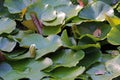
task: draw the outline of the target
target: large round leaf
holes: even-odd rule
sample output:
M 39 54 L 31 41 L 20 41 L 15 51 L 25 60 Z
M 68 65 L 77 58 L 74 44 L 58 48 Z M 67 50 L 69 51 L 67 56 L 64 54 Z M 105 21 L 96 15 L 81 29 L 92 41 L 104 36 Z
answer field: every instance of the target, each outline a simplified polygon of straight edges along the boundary
M 36 2 L 28 7 L 26 15 L 26 19 L 28 19 L 28 20 L 32 18 L 30 16 L 31 12 L 35 12 L 37 14 L 38 18 L 38 19 L 42 19 L 44 21 L 51 21 L 55 19 L 56 17 L 56 10 L 55 12 L 54 7 L 48 4 L 44 4 L 40 1 L 36 1 Z
M 62 46 L 61 40 L 59 36 L 55 35 L 47 36 L 49 37 L 45 38 L 42 36 L 38 34 L 33 34 L 29 35 L 27 37 L 23 38 L 21 42 L 20 43 L 21 46 L 24 47 L 29 47 L 31 44 L 35 44 L 37 48 L 38 49 L 36 53 L 38 53 L 36 55 L 36 59 L 38 59 L 44 55 L 48 54 L 48 53 L 56 51 L 58 48 Z
M 54 53 L 54 55 L 50 57 L 53 61 L 54 65 L 53 65 L 46 70 L 47 72 L 48 70 L 48 72 L 53 70 L 58 67 L 62 66 L 67 67 L 72 67 L 76 66 L 79 62 L 79 61 L 83 59 L 84 57 L 85 56 L 83 51 L 82 50 L 76 51 L 74 51 L 70 49 L 65 49 L 67 50 L 56 51 L 58 52 Z M 69 57 L 69 58 L 68 59 L 68 57 Z
M 42 71 L 44 69 L 50 66 L 51 64 L 52 66 L 52 60 L 49 58 L 44 58 L 46 59 L 36 60 L 38 61 L 32 60 L 25 60 L 24 62 L 26 63 L 24 64 L 22 59 L 22 61 L 17 61 L 16 63 L 12 63 L 13 68 L 14 66 L 13 70 L 10 71 L 6 74 L 1 77 L 5 80 L 18 80 L 23 78 L 27 78 L 33 80 L 39 80 L 48 75 Z M 18 70 L 21 68 L 20 67 L 24 70 L 22 71 Z
M 101 1 L 97 1 L 97 2 L 92 3 L 94 4 L 89 5 L 84 8 L 83 9 L 80 13 L 79 16 L 81 18 L 95 20 L 100 21 L 104 21 L 105 19 L 105 14 L 110 15 L 108 16 L 112 16 L 114 12 L 112 8 L 112 7 L 105 3 Z M 88 13 L 89 13 L 89 14 L 88 15 Z

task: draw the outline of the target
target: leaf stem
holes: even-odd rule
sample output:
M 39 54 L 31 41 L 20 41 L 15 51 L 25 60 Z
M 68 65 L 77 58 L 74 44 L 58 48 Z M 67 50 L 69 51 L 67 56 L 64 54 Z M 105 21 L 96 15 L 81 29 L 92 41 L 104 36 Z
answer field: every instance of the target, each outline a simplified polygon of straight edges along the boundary
M 42 27 L 43 27 L 42 23 L 37 17 L 35 13 L 31 13 L 30 15 L 32 19 L 32 20 L 35 25 L 37 29 L 39 34 L 42 34 Z

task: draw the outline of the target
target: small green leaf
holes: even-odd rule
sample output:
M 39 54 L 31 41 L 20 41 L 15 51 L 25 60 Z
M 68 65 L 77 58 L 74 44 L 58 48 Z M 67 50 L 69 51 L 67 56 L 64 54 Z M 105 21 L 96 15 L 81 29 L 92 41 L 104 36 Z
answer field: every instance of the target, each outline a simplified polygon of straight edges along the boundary
M 61 39 L 64 47 L 65 46 L 66 47 L 73 46 L 73 45 L 70 40 L 69 38 L 66 30 L 64 30 L 61 36 Z
M 3 37 L 0 37 L 0 50 L 8 52 L 11 52 L 15 47 L 17 43 L 17 42 L 14 41 Z
M 55 20 L 48 22 L 43 21 L 43 24 L 46 26 L 55 26 L 60 25 L 64 23 L 65 15 L 66 17 L 65 13 L 61 12 L 60 12 L 58 13 L 57 14 L 57 18 Z
M 1 24 L 0 29 L 0 34 L 5 33 L 10 33 L 15 29 L 16 25 L 15 21 L 12 20 L 8 18 L 3 18 L 1 19 L 0 20 L 0 26 Z
M 114 27 L 120 25 L 120 19 L 116 17 L 110 17 L 106 15 L 106 19 L 110 24 L 113 28 Z
M 107 38 L 108 42 L 114 45 L 120 45 L 120 39 L 118 34 L 120 34 L 120 25 L 114 27 L 112 27 L 111 31 L 107 34 Z
M 48 5 L 49 6 L 46 5 L 48 8 L 43 12 L 41 16 L 41 20 L 46 21 L 52 21 L 56 19 L 57 14 L 53 7 Z
M 61 26 L 59 25 L 57 26 L 45 26 L 42 28 L 43 34 L 44 35 L 53 35 L 57 34 L 61 32 Z
M 119 4 L 117 8 L 118 12 L 120 12 L 120 6 Z
M 93 64 L 97 62 L 100 62 L 100 59 L 102 55 L 101 56 L 101 51 L 98 49 L 94 47 L 90 47 L 84 50 L 84 51 L 86 54 L 84 58 L 80 61 L 78 65 L 82 66 L 86 66 L 84 67 L 88 68 Z

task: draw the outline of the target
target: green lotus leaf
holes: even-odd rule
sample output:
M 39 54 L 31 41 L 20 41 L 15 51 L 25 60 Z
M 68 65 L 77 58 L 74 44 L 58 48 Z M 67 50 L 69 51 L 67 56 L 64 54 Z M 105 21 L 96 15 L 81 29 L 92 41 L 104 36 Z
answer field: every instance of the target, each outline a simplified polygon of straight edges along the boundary
M 59 36 L 55 35 L 47 36 L 49 37 L 45 38 L 42 36 L 38 34 L 32 34 L 22 39 L 22 41 L 20 43 L 21 46 L 24 47 L 28 47 L 32 44 L 35 44 L 37 49 L 38 49 L 36 52 L 36 59 L 38 59 L 44 55 L 48 54 L 48 53 L 56 51 L 58 48 L 62 46 L 61 40 Z
M 12 68 L 8 63 L 4 62 L 3 62 L 1 63 L 0 64 L 0 77 L 6 74 L 10 71 L 12 70 Z
M 105 14 L 110 16 L 114 16 L 113 15 L 114 12 L 112 7 L 105 3 L 101 1 L 97 1 L 93 3 L 92 4 L 87 6 L 80 11 L 79 16 L 81 18 L 93 20 L 100 21 L 104 21 L 105 19 Z M 88 13 L 89 13 L 89 14 L 88 15 Z
M 0 26 L 1 24 L 0 29 L 0 34 L 5 33 L 10 33 L 14 30 L 16 25 L 15 21 L 12 20 L 7 18 L 3 18 L 1 19 L 0 20 Z
M 7 74 L 2 76 L 3 79 L 6 80 L 16 80 L 24 78 L 27 78 L 33 80 L 39 80 L 48 75 L 42 71 L 40 71 L 50 66 L 51 64 L 52 66 L 52 60 L 50 58 L 46 58 L 38 61 L 32 60 L 26 60 L 27 63 L 23 65 L 19 64 L 19 62 L 16 62 L 17 65 L 15 66 L 16 65 L 11 65 L 14 67 L 13 70 L 9 71 Z M 16 68 L 20 68 L 20 66 L 23 67 L 23 68 L 25 70 L 21 71 Z M 23 60 L 21 63 L 23 64 Z
M 117 8 L 118 12 L 120 12 L 120 6 L 119 4 Z
M 113 28 L 114 27 L 120 25 L 120 18 L 116 17 L 110 17 L 106 15 L 106 19 L 110 24 Z
M 115 27 L 112 27 L 111 31 L 107 34 L 107 38 L 108 42 L 114 45 L 120 45 L 120 41 L 118 33 L 119 35 L 120 33 L 120 25 L 119 25 Z
M 83 8 L 81 7 L 78 5 L 79 6 L 74 5 L 70 5 L 68 6 L 59 6 L 55 8 L 57 11 L 57 12 L 61 12 L 61 11 L 65 13 L 66 15 L 67 20 L 68 20 L 78 15 L 78 12 Z
M 8 52 L 11 52 L 15 47 L 17 43 L 17 42 L 14 41 L 7 38 L 1 37 L 0 38 L 0 50 Z
M 87 71 L 87 75 L 88 74 L 91 76 L 92 80 L 113 80 L 116 76 L 117 78 L 120 74 L 118 65 L 119 67 L 120 64 L 119 63 L 120 55 L 116 56 L 118 57 L 112 58 L 110 57 L 112 56 L 107 55 L 103 57 L 106 59 L 108 59 L 104 62 L 105 64 L 106 65 L 102 64 L 99 64 L 93 67 Z
M 25 8 L 33 2 L 30 0 L 16 0 L 18 1 L 14 0 L 5 0 L 4 5 L 6 7 L 7 7 L 10 13 L 20 13 L 22 10 L 23 9 Z
M 56 12 L 53 6 L 52 6 L 48 4 L 44 4 L 40 1 L 36 1 L 36 2 L 29 6 L 27 10 L 26 17 L 27 20 L 30 20 L 31 19 L 30 15 L 33 11 L 34 12 L 37 14 L 38 19 L 40 19 L 44 21 L 51 21 L 55 19 L 56 19 Z
M 48 22 L 43 21 L 43 24 L 46 26 L 55 26 L 59 25 L 64 24 L 64 20 L 66 15 L 64 14 L 66 13 L 60 12 L 58 14 L 57 12 L 57 17 L 54 21 Z M 50 15 L 50 14 L 49 13 L 49 15 Z
M 42 0 L 38 1 L 37 1 L 33 4 L 28 7 L 27 10 L 26 16 L 25 16 L 27 20 L 31 20 L 31 15 L 30 17 L 31 12 L 35 12 L 36 13 L 38 18 L 41 19 L 41 16 L 43 12 L 45 9 L 45 5 L 42 4 L 41 1 Z M 47 8 L 48 8 L 48 7 L 47 6 Z
M 114 5 L 120 0 L 97 0 L 100 1 L 104 2 L 110 5 Z
M 41 18 L 41 20 L 46 21 L 51 21 L 55 19 L 56 19 L 57 14 L 53 7 L 51 6 L 47 6 L 47 5 L 46 3 L 47 8 L 46 6 L 46 10 L 42 13 Z
M 97 62 L 100 62 L 100 59 L 102 55 L 101 56 L 101 51 L 95 47 L 90 47 L 84 50 L 84 51 L 86 55 L 85 56 L 79 63 L 79 64 L 77 65 L 84 66 L 87 68 L 91 66 L 93 64 Z
M 57 68 L 54 70 L 50 72 L 51 76 L 54 78 L 56 79 L 54 80 L 58 79 L 56 80 L 73 80 L 78 76 L 82 74 L 85 70 L 85 67 L 73 67 L 69 68 L 65 67 L 61 67 Z
M 99 39 L 89 34 L 84 35 L 79 38 L 78 40 L 78 44 L 76 44 L 75 39 L 71 38 L 68 37 L 66 30 L 64 32 L 63 30 L 63 34 L 62 32 L 61 38 L 63 46 L 74 50 L 87 49 L 85 48 L 93 47 L 100 48 L 100 44 L 95 42 L 99 41 Z
M 100 22 L 88 22 L 81 24 L 79 28 L 77 25 L 77 28 L 80 34 L 83 35 L 90 34 L 102 40 L 104 40 L 107 36 L 107 35 L 110 31 L 111 30 L 111 26 L 105 23 L 100 23 L 102 22 L 98 23 Z M 95 34 L 96 30 L 100 30 L 100 32 L 98 36 Z M 87 23 L 87 24 L 86 25 L 86 23 Z
M 87 73 L 88 74 L 91 76 L 92 80 L 112 80 L 113 79 L 111 74 L 109 74 L 109 71 L 108 73 L 104 65 L 102 64 L 98 64 L 100 65 L 97 65 L 88 70 Z
M 4 0 L 1 0 L 0 3 L 0 17 L 8 16 L 9 14 L 9 13 L 6 7 L 4 7 L 3 2 L 4 4 Z
M 23 59 L 28 58 L 34 58 L 35 56 L 35 51 L 36 53 L 35 46 L 36 45 L 32 44 L 31 45 L 29 49 L 30 50 L 28 50 L 24 48 L 20 48 L 16 49 L 9 54 L 6 53 L 4 54 L 7 60 L 14 60 L 14 61 Z M 33 47 L 33 45 L 34 45 L 34 46 Z
M 70 38 L 69 38 L 66 30 L 64 30 L 61 36 L 61 38 L 63 46 L 68 47 L 75 45 L 77 44 L 73 44 L 70 40 Z M 74 42 L 75 42 L 75 41 L 74 40 Z
M 44 35 L 53 35 L 57 34 L 61 32 L 61 26 L 45 26 L 42 28 L 43 34 Z
M 118 55 L 118 56 L 112 59 L 108 60 L 105 64 L 107 71 L 111 73 L 109 74 L 112 74 L 113 79 L 114 78 L 119 76 L 120 74 L 119 65 L 120 67 L 119 59 L 120 61 L 120 55 Z
M 46 0 L 45 0 L 40 1 L 44 4 L 48 4 L 54 7 L 60 6 L 69 5 L 71 4 L 71 1 L 69 0 L 50 0 L 52 1 Z
M 53 70 L 58 67 L 62 66 L 67 67 L 72 67 L 76 66 L 79 62 L 79 61 L 83 59 L 84 57 L 85 56 L 83 51 L 82 50 L 76 51 L 74 51 L 70 49 L 68 49 L 64 50 L 58 51 L 55 53 L 56 54 L 50 57 L 53 61 L 54 65 L 51 66 L 47 69 L 45 71 L 49 72 Z M 70 57 L 69 59 L 67 58 Z

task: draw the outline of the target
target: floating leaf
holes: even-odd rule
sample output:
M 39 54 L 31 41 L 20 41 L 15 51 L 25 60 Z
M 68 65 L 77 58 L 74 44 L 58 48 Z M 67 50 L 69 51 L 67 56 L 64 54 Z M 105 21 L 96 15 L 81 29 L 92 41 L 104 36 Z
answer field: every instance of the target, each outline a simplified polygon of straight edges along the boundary
M 62 39 L 63 46 L 68 47 L 73 46 L 73 45 L 69 38 L 66 30 L 64 30 L 61 36 L 61 41 Z
M 69 0 L 50 0 L 52 1 L 46 0 L 45 0 L 40 1 L 44 4 L 48 4 L 54 7 L 60 6 L 69 5 L 71 4 L 71 1 Z
M 21 48 L 17 50 L 15 50 L 9 54 L 4 54 L 8 60 L 19 60 L 27 58 L 34 58 L 36 54 L 34 53 L 36 53 L 35 44 L 31 44 L 31 45 L 28 51 L 26 50 L 28 49 Z
M 59 36 L 53 35 L 46 38 L 45 38 L 38 34 L 32 34 L 22 39 L 21 43 L 20 43 L 22 47 L 28 47 L 32 44 L 35 44 L 37 49 L 39 49 L 35 52 L 38 53 L 36 55 L 36 59 L 38 59 L 44 55 L 49 53 L 52 52 L 56 51 L 61 45 L 62 47 L 62 44 Z
M 55 53 L 56 54 L 50 57 L 53 61 L 54 65 L 53 65 L 46 70 L 44 71 L 50 71 L 56 68 L 61 66 L 68 67 L 72 67 L 76 66 L 79 62 L 81 60 L 84 58 L 84 52 L 81 50 L 77 51 L 73 51 L 69 49 L 65 49 L 67 50 L 62 50 Z M 67 58 L 70 57 L 70 59 Z
M 19 13 L 25 8 L 29 5 L 31 4 L 31 0 L 16 0 L 18 1 L 14 0 L 5 0 L 4 5 L 6 7 L 7 7 L 10 13 Z
M 47 58 L 37 61 L 33 61 L 27 60 L 27 64 L 24 66 L 18 63 L 17 62 L 17 66 L 15 67 L 19 67 L 19 65 L 25 68 L 23 69 L 25 70 L 21 71 L 14 69 L 10 71 L 5 75 L 4 75 L 1 77 L 5 80 L 16 80 L 24 78 L 26 78 L 34 80 L 39 80 L 48 75 L 46 74 L 45 73 L 40 70 L 42 70 L 46 68 L 51 65 L 52 65 L 52 63 L 51 59 Z M 12 76 L 14 77 L 11 77 Z
M 43 34 L 44 35 L 52 35 L 57 34 L 61 32 L 61 26 L 59 25 L 57 26 L 45 26 L 42 28 Z
M 12 20 L 7 18 L 3 18 L 1 19 L 0 20 L 0 26 L 1 24 L 0 29 L 0 34 L 5 33 L 10 33 L 14 30 L 16 25 L 15 21 Z
M 100 50 L 94 47 L 90 47 L 90 48 L 85 49 L 85 53 L 86 53 L 85 57 L 80 61 L 78 65 L 83 66 L 85 66 L 87 68 L 91 66 L 93 64 L 100 61 L 101 55 L 102 57 Z M 90 50 L 90 51 L 89 52 L 89 50 Z
M 5 62 L 1 62 L 0 65 L 0 77 L 4 75 L 5 75 L 12 70 L 12 68 L 9 64 Z
M 103 3 L 105 2 L 99 1 L 98 1 L 94 2 L 94 3 L 83 8 L 84 9 L 80 12 L 79 17 L 81 18 L 94 20 L 99 21 L 104 21 L 105 19 L 105 14 L 110 15 L 108 16 L 112 16 L 114 12 L 112 8 L 112 7 L 107 4 Z M 89 14 L 88 15 L 88 13 L 89 13 Z
M 119 25 L 115 27 L 112 27 L 111 31 L 107 34 L 107 36 L 108 42 L 114 45 L 120 45 L 120 40 L 118 34 L 120 34 L 120 25 Z
M 112 59 L 107 60 L 105 63 L 105 65 L 101 64 L 99 64 L 93 67 L 86 72 L 91 76 L 91 78 L 94 80 L 113 80 L 114 78 L 119 76 L 120 75 L 119 68 L 120 64 L 119 66 L 119 61 L 120 55 L 118 55 L 118 56 Z M 97 71 L 102 71 L 105 73 L 103 74 L 99 74 L 101 75 L 96 74 Z
M 106 71 L 108 70 L 106 70 L 104 65 L 102 64 L 98 64 L 100 65 L 97 65 L 88 70 L 87 73 L 88 74 L 91 76 L 92 80 L 112 80 L 113 79 L 111 74 L 108 74 L 110 73 Z M 98 71 L 103 71 L 104 73 L 105 74 L 97 75 L 96 72 Z
M 120 55 L 118 55 L 118 56 L 110 60 L 105 63 L 106 68 L 110 73 L 110 75 L 111 73 L 113 78 L 114 78 L 119 76 L 120 74 L 120 67 L 119 69 L 120 65 L 119 61 L 120 59 Z
M 55 14 L 57 14 L 53 7 L 52 6 L 48 6 L 48 8 L 43 12 L 41 16 L 41 20 L 46 21 L 51 21 L 55 20 L 57 15 Z M 47 7 L 47 4 L 46 5 Z
M 3 37 L 0 37 L 0 50 L 8 52 L 11 52 L 15 47 L 17 42 L 13 41 Z
M 89 34 L 94 35 L 94 31 L 95 33 L 96 29 L 100 29 L 101 31 L 101 36 L 97 37 L 102 40 L 106 38 L 108 33 L 110 32 L 111 28 L 111 26 L 105 23 L 93 22 L 87 22 L 85 23 L 84 23 L 79 26 L 77 26 L 77 28 L 80 34 L 82 35 Z M 87 24 L 86 25 L 86 23 L 87 23 Z
M 57 13 L 57 17 L 54 21 L 48 22 L 43 21 L 43 24 L 46 26 L 55 26 L 60 25 L 64 23 L 65 15 L 66 14 L 62 12 L 58 12 L 60 13 Z
M 73 67 L 69 68 L 63 67 L 61 67 L 56 69 L 52 71 L 51 70 L 51 74 L 50 72 L 51 76 L 52 76 L 56 79 L 59 80 L 73 80 L 78 76 L 82 74 L 85 70 L 85 67 Z
M 106 19 L 110 24 L 112 27 L 119 25 L 120 25 L 120 19 L 116 17 L 113 17 L 113 18 L 106 15 Z
M 77 5 L 78 6 L 74 5 L 68 5 L 70 6 L 67 5 L 65 6 L 59 6 L 55 8 L 57 12 L 61 12 L 61 11 L 65 13 L 66 15 L 67 20 L 68 20 L 78 15 L 78 12 L 83 8 L 81 6 Z
M 120 12 L 120 6 L 119 4 L 117 8 L 118 12 Z
M 25 20 L 27 21 L 23 21 L 22 24 L 29 29 L 35 31 L 37 31 L 37 29 L 35 25 L 32 20 Z
M 5 7 L 4 6 L 3 2 L 4 4 L 4 0 L 1 0 L 0 3 L 0 17 L 4 17 L 9 15 L 9 12 L 7 8 Z

